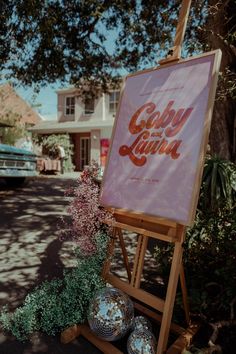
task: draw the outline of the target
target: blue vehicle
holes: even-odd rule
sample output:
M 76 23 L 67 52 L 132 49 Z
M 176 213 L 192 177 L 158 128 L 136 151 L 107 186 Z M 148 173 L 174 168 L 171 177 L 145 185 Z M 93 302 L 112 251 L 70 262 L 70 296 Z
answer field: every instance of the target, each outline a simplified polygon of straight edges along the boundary
M 38 175 L 36 168 L 37 162 L 36 154 L 30 151 L 12 146 L 7 145 L 3 144 L 0 144 L 0 178 L 4 178 L 7 184 L 14 186 L 18 186 L 24 183 L 25 179 L 28 177 L 33 177 Z

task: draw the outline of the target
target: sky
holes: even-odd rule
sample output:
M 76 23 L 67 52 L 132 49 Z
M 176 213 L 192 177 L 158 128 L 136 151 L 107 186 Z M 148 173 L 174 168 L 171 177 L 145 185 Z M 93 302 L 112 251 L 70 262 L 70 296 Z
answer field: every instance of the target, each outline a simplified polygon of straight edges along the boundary
M 19 87 L 15 89 L 18 94 L 19 95 L 32 106 L 33 105 L 35 105 L 34 109 L 42 116 L 47 120 L 57 120 L 57 97 L 56 90 L 60 88 L 59 85 L 54 85 L 52 86 L 48 85 L 40 90 L 39 94 L 35 94 L 33 88 L 29 88 Z

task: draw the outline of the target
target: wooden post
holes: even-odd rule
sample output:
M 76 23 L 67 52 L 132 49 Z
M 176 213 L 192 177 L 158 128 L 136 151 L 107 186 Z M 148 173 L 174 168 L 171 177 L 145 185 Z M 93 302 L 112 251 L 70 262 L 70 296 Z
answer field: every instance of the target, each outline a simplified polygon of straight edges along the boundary
M 114 252 L 115 243 L 117 236 L 117 228 L 113 226 L 111 239 L 108 246 L 108 252 L 107 258 L 104 264 L 102 273 L 102 277 L 105 278 L 106 274 L 109 272 L 111 264 L 112 257 Z
M 138 252 L 136 252 L 135 260 L 133 270 L 131 281 L 131 283 L 135 288 L 139 288 L 140 287 L 141 277 L 143 270 L 145 253 L 147 248 L 147 237 L 143 236 L 144 235 L 139 235 L 138 244 L 137 248 Z
M 162 321 L 159 337 L 158 345 L 157 354 L 162 354 L 166 350 L 169 332 L 173 310 L 175 300 L 176 292 L 182 261 L 182 257 L 183 251 L 182 244 L 184 240 L 185 232 L 185 227 L 181 225 L 178 226 L 177 231 L 180 237 L 180 241 L 176 242 L 175 245 L 170 274 L 165 302 Z
M 166 64 L 170 62 L 177 61 L 181 58 L 181 53 L 182 45 L 186 29 L 187 22 L 191 4 L 191 0 L 183 0 L 181 6 L 181 8 L 178 21 L 174 43 L 174 45 L 169 51 L 167 58 L 159 61 L 160 66 L 161 65 Z
M 180 280 L 181 288 L 182 292 L 183 304 L 185 315 L 186 322 L 189 326 L 190 322 L 190 313 L 188 299 L 187 289 L 185 277 L 183 264 L 181 262 L 180 273 Z
M 122 252 L 124 263 L 126 270 L 129 282 L 131 281 L 131 273 L 130 266 L 127 253 L 126 248 L 124 242 L 123 235 L 121 230 L 119 227 L 118 232 L 119 240 Z

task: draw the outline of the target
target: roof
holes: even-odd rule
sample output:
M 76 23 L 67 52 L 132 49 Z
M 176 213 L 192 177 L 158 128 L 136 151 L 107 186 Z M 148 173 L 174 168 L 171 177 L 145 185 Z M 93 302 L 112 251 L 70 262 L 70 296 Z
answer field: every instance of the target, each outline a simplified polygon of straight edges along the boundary
M 84 132 L 88 132 L 95 129 L 109 128 L 113 128 L 114 120 L 89 120 L 91 121 L 84 122 L 78 121 L 62 122 L 54 121 L 56 122 L 50 121 L 45 121 L 30 128 L 28 129 L 31 131 L 37 133 L 45 134 L 50 133 L 67 133 Z
M 31 124 L 36 124 L 42 121 L 40 117 L 26 101 L 18 95 L 12 86 L 8 83 L 0 86 L 0 115 L 3 115 L 2 116 L 10 111 L 18 114 L 22 117 L 20 120 L 21 122 Z
M 90 90 L 91 82 L 87 82 L 86 84 L 86 80 L 81 80 L 80 83 L 79 87 L 73 86 L 73 85 L 66 87 L 68 88 L 64 88 L 54 91 L 58 94 L 79 94 L 81 91 L 81 87 L 86 88 L 86 86 L 88 90 Z M 117 90 L 119 86 L 121 86 L 123 78 L 121 76 L 118 80 L 117 85 L 116 83 L 115 88 L 113 83 L 108 84 L 108 91 L 110 91 Z M 97 88 L 101 88 L 101 86 L 97 86 Z
M 65 88 L 54 91 L 58 94 L 64 93 L 68 94 L 72 94 L 80 91 L 79 90 L 79 89 L 73 86 L 72 86 Z

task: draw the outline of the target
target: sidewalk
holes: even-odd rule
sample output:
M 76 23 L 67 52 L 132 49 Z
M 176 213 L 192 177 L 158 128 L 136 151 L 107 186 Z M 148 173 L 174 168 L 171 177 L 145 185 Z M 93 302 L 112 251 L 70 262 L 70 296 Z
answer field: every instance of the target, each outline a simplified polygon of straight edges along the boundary
M 26 184 L 20 188 L 14 189 L 8 189 L 5 185 L 0 188 L 0 205 L 1 209 L 0 224 L 1 241 L 0 246 L 0 307 L 7 304 L 11 310 L 19 306 L 23 303 L 25 296 L 43 281 L 62 276 L 63 269 L 71 262 L 71 247 L 66 243 L 62 243 L 58 238 L 56 225 L 60 216 L 64 215 L 68 202 L 63 193 L 69 185 L 74 185 L 79 173 L 68 173 L 64 175 L 56 176 L 40 176 L 28 180 Z M 34 333 L 29 341 L 23 343 L 17 340 L 9 333 L 3 332 L 0 325 L 0 354 L 98 354 L 102 353 L 82 337 L 67 344 L 60 343 L 60 334 L 54 337 L 39 333 Z
M 41 175 L 28 181 L 24 187 L 13 190 L 2 189 L 0 196 L 0 204 L 1 208 L 0 227 L 1 238 L 0 247 L 0 305 L 9 304 L 11 308 L 15 308 L 22 303 L 27 293 L 43 281 L 61 276 L 65 266 L 70 266 L 71 258 L 71 246 L 59 240 L 56 231 L 56 225 L 59 217 L 64 214 L 69 201 L 64 197 L 64 192 L 69 185 L 76 186 L 76 180 L 79 176 L 79 172 L 72 172 L 61 175 Z M 31 341 L 24 343 L 18 341 L 10 335 L 0 331 L 0 354 L 99 354 L 102 352 L 82 337 L 80 337 L 68 344 L 61 344 L 59 335 L 54 337 L 36 333 L 31 337 Z M 156 266 L 152 259 L 151 252 L 148 251 L 147 258 L 142 281 L 144 286 L 154 289 L 158 281 L 156 277 Z M 123 280 L 127 277 L 124 268 L 121 251 L 118 247 L 113 263 L 112 269 Z M 129 234 L 126 238 L 126 245 L 132 260 L 134 254 L 134 244 L 136 244 L 136 234 Z
M 57 173 L 57 174 L 52 173 L 48 174 L 44 173 L 41 173 L 36 177 L 41 178 L 51 178 L 62 179 L 66 179 L 77 180 L 79 177 L 81 172 L 77 171 L 74 171 L 70 172 L 66 172 L 63 174 Z

